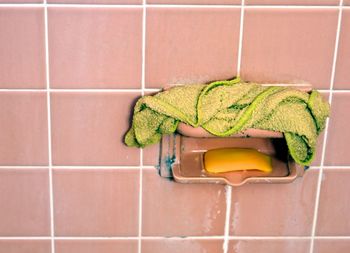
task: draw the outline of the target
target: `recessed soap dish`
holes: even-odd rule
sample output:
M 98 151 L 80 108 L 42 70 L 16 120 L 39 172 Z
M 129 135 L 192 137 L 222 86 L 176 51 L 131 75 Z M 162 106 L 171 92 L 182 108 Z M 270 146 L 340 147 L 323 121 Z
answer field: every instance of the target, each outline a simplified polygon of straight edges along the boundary
M 306 167 L 302 166 L 296 164 L 289 154 L 287 145 L 282 133 L 270 131 L 254 129 L 248 129 L 241 133 L 228 137 L 216 137 L 210 134 L 201 128 L 194 128 L 183 123 L 180 123 L 175 134 L 163 136 L 161 144 L 159 173 L 162 177 L 173 178 L 176 182 L 185 183 L 206 183 L 225 184 L 233 186 L 239 186 L 248 183 L 288 183 L 292 182 L 298 177 L 303 176 Z M 273 170 L 269 174 L 256 170 L 225 172 L 227 173 L 210 173 L 205 170 L 203 156 L 209 150 L 219 148 L 252 148 L 271 157 Z M 309 92 L 311 89 L 310 85 L 292 85 L 298 89 Z
M 188 137 L 178 134 L 163 136 L 161 147 L 160 175 L 164 177 L 171 177 L 176 181 L 182 183 L 207 183 L 226 184 L 234 186 L 238 186 L 247 183 L 288 183 L 294 181 L 297 177 L 302 176 L 304 172 L 304 168 L 296 164 L 290 157 L 288 153 L 287 147 L 283 138 L 259 138 L 252 137 L 243 139 L 235 137 L 228 138 L 210 137 L 204 138 L 192 137 Z M 204 168 L 203 161 L 203 156 L 206 151 L 215 148 L 228 148 L 226 147 L 253 148 L 272 157 L 272 163 L 273 171 L 267 175 L 263 172 L 257 171 L 238 171 L 215 174 L 208 173 Z

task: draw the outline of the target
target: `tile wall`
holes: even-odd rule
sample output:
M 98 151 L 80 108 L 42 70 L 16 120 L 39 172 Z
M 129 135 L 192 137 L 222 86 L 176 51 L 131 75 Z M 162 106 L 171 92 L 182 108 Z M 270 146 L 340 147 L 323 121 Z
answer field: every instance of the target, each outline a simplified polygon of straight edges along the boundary
M 0 253 L 98 253 L 218 252 L 229 253 L 255 252 L 284 253 L 350 253 L 350 151 L 348 147 L 350 137 L 350 3 L 346 0 L 217 0 L 0 0 Z M 158 160 L 158 145 L 141 150 L 126 147 L 122 141 L 129 124 L 133 105 L 141 95 L 155 92 L 170 83 L 190 83 L 229 78 L 238 74 L 248 80 L 264 82 L 275 81 L 310 82 L 328 98 L 332 105 L 331 117 L 325 133 L 319 139 L 317 159 L 304 177 L 289 185 L 248 185 L 233 189 L 218 185 L 182 185 L 160 178 L 155 168 Z

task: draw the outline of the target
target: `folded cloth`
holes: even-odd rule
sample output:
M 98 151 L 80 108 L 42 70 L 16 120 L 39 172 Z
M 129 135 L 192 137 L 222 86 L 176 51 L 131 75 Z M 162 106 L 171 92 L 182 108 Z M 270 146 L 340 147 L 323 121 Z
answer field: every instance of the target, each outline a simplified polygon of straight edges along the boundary
M 163 134 L 170 134 L 176 131 L 179 122 L 183 122 L 194 127 L 201 127 L 213 135 L 224 137 L 238 133 L 250 128 L 283 132 L 291 155 L 298 164 L 309 165 L 314 158 L 317 137 L 324 128 L 326 120 L 329 114 L 329 105 L 315 89 L 310 94 L 290 87 L 264 86 L 254 83 L 245 82 L 236 77 L 234 80 L 218 81 L 208 84 L 196 84 L 180 86 L 176 86 L 168 90 L 160 92 L 152 96 L 145 96 L 139 99 L 135 105 L 132 126 L 125 136 L 125 143 L 129 146 L 142 147 L 159 142 Z

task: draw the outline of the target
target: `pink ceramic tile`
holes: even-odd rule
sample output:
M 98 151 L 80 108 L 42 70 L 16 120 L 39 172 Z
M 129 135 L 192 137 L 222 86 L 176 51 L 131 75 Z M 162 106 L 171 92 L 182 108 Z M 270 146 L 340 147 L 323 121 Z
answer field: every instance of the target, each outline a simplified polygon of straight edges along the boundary
M 53 177 L 54 191 L 54 198 L 55 234 L 59 236 L 136 236 L 138 229 L 138 214 L 139 170 L 112 170 L 95 168 L 97 170 L 87 170 L 79 169 L 65 170 L 55 169 Z
M 47 125 L 46 92 L 0 92 L 0 165 L 46 165 L 48 161 Z
M 228 253 L 243 253 L 248 252 L 271 253 L 309 253 L 310 241 L 305 239 L 306 240 L 231 240 L 229 244 L 229 249 Z
M 50 232 L 49 205 L 49 177 L 47 169 L 0 169 L 0 201 L 1 205 L 0 212 L 0 236 L 48 236 Z
M 326 169 L 323 174 L 318 215 L 317 227 L 316 231 L 317 235 L 332 236 L 350 236 L 350 219 L 349 214 L 350 210 L 349 195 L 350 187 L 349 183 L 350 177 L 350 169 Z
M 245 4 L 250 5 L 337 5 L 339 4 L 339 0 L 245 0 Z
M 142 2 L 142 0 L 48 0 L 49 3 L 59 3 L 76 4 L 141 4 Z
M 348 111 L 350 104 L 350 93 L 334 93 L 333 96 L 329 126 L 328 133 L 326 150 L 325 159 L 325 165 L 350 165 L 350 151 L 348 145 L 350 141 L 350 132 L 346 129 L 349 129 L 350 125 L 350 119 Z
M 55 244 L 55 252 L 58 253 L 137 253 L 138 247 L 137 240 L 57 240 Z
M 244 23 L 244 34 L 243 38 L 241 76 L 247 80 L 265 82 L 295 82 L 306 81 L 318 88 L 328 88 L 330 84 L 331 73 L 337 25 L 337 10 L 333 9 L 257 9 L 246 9 Z
M 225 215 L 225 191 L 223 185 L 206 185 L 184 184 L 179 184 L 159 176 L 157 170 L 145 170 L 143 177 L 143 224 L 142 222 L 143 235 L 150 236 L 168 236 L 209 235 L 223 235 L 224 231 Z
M 128 8 L 49 8 L 49 25 L 50 77 L 52 87 L 57 88 L 139 88 L 141 79 L 142 19 L 142 9 Z
M 139 165 L 139 149 L 127 147 L 124 143 L 124 135 L 129 128 L 133 105 L 139 94 L 135 93 L 63 93 L 53 93 L 51 99 L 52 104 L 51 108 L 52 114 L 52 139 L 53 161 L 54 165 Z
M 350 73 L 349 69 L 350 63 L 350 26 L 350 9 L 343 9 L 342 21 L 341 26 L 341 31 L 339 40 L 337 60 L 336 69 L 335 80 L 334 89 L 350 89 Z
M 318 170 L 308 170 L 304 176 L 289 184 L 254 184 L 241 186 L 233 189 L 232 193 L 231 222 L 230 230 L 231 235 L 248 236 L 305 236 L 310 235 L 312 225 L 318 175 Z
M 143 164 L 149 166 L 155 166 L 159 165 L 160 153 L 159 155 L 160 146 L 159 144 L 155 144 L 147 147 L 143 149 Z
M 160 240 L 142 240 L 142 253 L 182 253 L 186 252 L 197 253 L 202 253 L 206 252 L 211 253 L 217 253 L 222 252 L 223 240 L 197 240 L 181 239 L 177 240 L 171 239 L 164 239 Z
M 146 87 L 162 87 L 172 83 L 182 83 L 205 82 L 210 80 L 231 78 L 236 75 L 236 71 L 238 44 L 240 17 L 240 9 L 216 9 L 176 8 L 149 8 L 147 13 L 146 64 Z
M 344 6 L 349 5 L 350 5 L 350 0 L 343 0 L 343 5 L 346 5 Z
M 214 4 L 212 5 L 219 4 L 240 4 L 241 2 L 241 0 L 145 0 L 150 4 Z
M 336 239 L 331 239 L 327 240 L 323 239 L 317 239 L 315 240 L 314 253 L 348 253 L 350 248 L 350 240 Z
M 0 32 L 1 36 L 0 45 L 0 88 L 45 88 L 45 60 L 44 27 L 44 8 L 8 8 L 4 7 L 0 9 Z
M 0 252 L 7 253 L 50 253 L 51 251 L 51 244 L 50 240 L 20 240 L 8 240 L 4 239 L 6 240 L 0 240 Z

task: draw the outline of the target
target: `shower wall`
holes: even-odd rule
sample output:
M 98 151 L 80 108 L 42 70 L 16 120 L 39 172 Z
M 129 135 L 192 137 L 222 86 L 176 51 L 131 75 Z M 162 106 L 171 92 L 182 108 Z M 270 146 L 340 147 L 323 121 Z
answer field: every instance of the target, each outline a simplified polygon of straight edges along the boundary
M 177 253 L 182 252 L 205 253 L 244 253 L 248 252 L 273 253 L 350 253 L 350 206 L 349 202 L 350 182 L 350 55 L 350 0 L 169 0 L 44 0 L 0 0 L 0 253 L 97 253 L 101 252 L 144 253 Z M 303 177 L 288 185 L 246 185 L 235 189 L 219 185 L 182 185 L 159 177 L 157 169 L 159 146 L 155 145 L 141 150 L 123 145 L 123 137 L 130 125 L 133 105 L 140 96 L 152 94 L 170 84 L 183 84 L 231 78 L 239 74 L 244 80 L 264 82 L 310 83 L 331 102 L 331 115 L 325 131 L 320 137 L 315 161 Z

